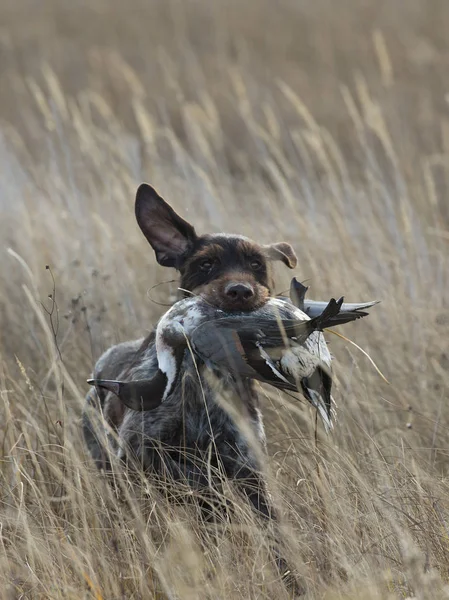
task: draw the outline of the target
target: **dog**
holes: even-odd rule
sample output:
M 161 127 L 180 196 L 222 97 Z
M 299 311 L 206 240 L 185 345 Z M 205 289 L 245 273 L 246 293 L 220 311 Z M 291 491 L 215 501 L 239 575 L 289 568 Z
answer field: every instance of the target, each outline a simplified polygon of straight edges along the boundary
M 83 431 L 87 446 L 98 467 L 107 470 L 111 468 L 110 455 L 114 455 L 128 464 L 138 464 L 150 477 L 187 485 L 200 494 L 210 492 L 222 476 L 231 479 L 264 521 L 275 519 L 262 476 L 259 461 L 250 441 L 217 397 L 217 392 L 205 372 L 207 368 L 186 349 L 178 347 L 179 366 L 182 373 L 166 398 L 151 411 L 140 412 L 130 409 L 121 401 L 119 389 L 114 393 L 98 386 L 88 391 L 83 418 Z M 135 208 L 137 223 L 154 251 L 158 264 L 178 270 L 183 295 L 199 295 L 208 303 L 228 312 L 251 312 L 263 306 L 273 293 L 272 261 L 280 261 L 292 270 L 297 265 L 297 258 L 291 245 L 284 242 L 262 245 L 243 236 L 222 233 L 198 235 L 193 226 L 176 213 L 170 205 L 148 184 L 141 184 L 137 190 Z M 144 339 L 119 344 L 106 351 L 95 364 L 93 379 L 130 381 L 147 380 L 158 370 L 158 358 L 155 347 L 155 331 Z M 221 375 L 220 387 L 223 393 L 237 402 L 245 424 L 262 449 L 265 445 L 265 434 L 257 395 L 252 379 L 237 380 L 230 375 Z M 281 570 L 287 565 L 278 557 L 278 565 Z

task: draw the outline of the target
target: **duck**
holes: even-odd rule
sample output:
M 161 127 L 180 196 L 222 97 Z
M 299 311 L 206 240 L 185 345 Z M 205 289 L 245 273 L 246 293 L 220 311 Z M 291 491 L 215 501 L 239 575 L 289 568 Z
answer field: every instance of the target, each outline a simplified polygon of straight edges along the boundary
M 290 288 L 290 298 L 271 298 L 261 309 L 243 314 L 230 314 L 200 323 L 190 334 L 190 343 L 195 353 L 210 368 L 231 372 L 237 377 L 255 379 L 285 391 L 300 392 L 317 409 L 326 431 L 333 428 L 334 402 L 331 394 L 332 384 L 332 358 L 323 334 L 323 330 L 368 316 L 367 310 L 379 302 L 345 304 L 343 296 L 337 300 L 333 298 L 327 303 L 305 299 L 308 288 L 293 277 Z
M 307 287 L 293 277 L 290 288 L 290 297 L 275 297 L 270 299 L 259 309 L 249 312 L 226 312 L 205 302 L 200 296 L 185 298 L 175 303 L 160 320 L 156 328 L 156 348 L 159 366 L 150 380 L 122 381 L 91 379 L 87 382 L 117 394 L 126 406 L 134 410 L 144 411 L 156 408 L 169 396 L 180 376 L 182 360 L 186 350 L 193 351 L 195 358 L 214 371 L 230 373 L 233 377 L 254 379 L 284 391 L 299 392 L 316 408 L 326 431 L 332 430 L 334 418 L 334 401 L 331 394 L 332 384 L 332 358 L 323 334 L 323 330 L 365 317 L 370 313 L 366 311 L 379 301 L 345 305 L 343 297 L 325 302 L 306 299 Z
M 312 319 L 292 303 L 281 299 L 271 299 L 260 309 L 247 314 L 227 314 L 213 320 L 206 320 L 195 328 L 189 335 L 190 343 L 194 352 L 210 369 L 230 373 L 237 378 L 247 378 L 261 381 L 281 390 L 294 392 L 301 391 L 304 395 L 317 409 L 327 432 L 332 426 L 332 412 L 333 400 L 331 396 L 332 378 L 331 363 L 332 359 L 322 332 L 326 328 L 335 324 L 343 303 L 343 299 L 336 300 L 332 298 L 322 312 Z

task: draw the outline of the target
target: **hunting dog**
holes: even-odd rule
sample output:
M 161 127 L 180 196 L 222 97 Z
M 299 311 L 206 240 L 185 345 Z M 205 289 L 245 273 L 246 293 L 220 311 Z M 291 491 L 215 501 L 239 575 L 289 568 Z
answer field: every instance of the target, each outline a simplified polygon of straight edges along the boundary
M 206 367 L 193 357 L 185 345 L 178 353 L 182 374 L 163 402 L 151 411 L 139 412 L 126 407 L 117 394 L 98 386 L 91 388 L 87 396 L 83 420 L 84 437 L 90 452 L 99 468 L 109 469 L 111 453 L 127 462 L 137 463 L 149 476 L 186 484 L 200 494 L 214 487 L 214 474 L 233 480 L 257 512 L 265 521 L 274 517 L 261 475 L 259 461 L 243 431 L 217 397 L 217 390 L 206 375 Z M 273 292 L 271 261 L 281 261 L 289 268 L 296 267 L 297 259 L 291 245 L 282 242 L 269 245 L 261 245 L 243 236 L 224 234 L 198 235 L 192 225 L 178 215 L 150 185 L 142 184 L 136 193 L 135 212 L 138 225 L 155 252 L 158 264 L 176 269 L 180 275 L 180 288 L 184 294 L 200 295 L 209 303 L 226 311 L 252 311 L 262 306 Z M 94 379 L 127 381 L 148 380 L 158 368 L 158 359 L 155 347 L 155 332 L 146 338 L 113 346 L 102 355 L 94 368 Z M 251 380 L 238 381 L 231 376 L 221 375 L 221 389 L 225 396 L 233 398 L 239 403 L 245 423 L 262 448 L 265 443 L 264 429 L 256 391 Z M 105 427 L 116 435 L 104 435 Z

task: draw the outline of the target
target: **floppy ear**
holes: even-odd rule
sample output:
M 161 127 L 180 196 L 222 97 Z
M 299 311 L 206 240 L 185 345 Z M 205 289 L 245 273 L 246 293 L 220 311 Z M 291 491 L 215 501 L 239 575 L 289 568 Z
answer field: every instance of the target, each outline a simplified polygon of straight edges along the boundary
M 280 260 L 287 266 L 291 269 L 295 268 L 297 264 L 297 257 L 291 245 L 285 242 L 280 242 L 265 247 L 267 251 L 268 258 L 272 260 Z
M 142 183 L 137 190 L 135 205 L 136 218 L 140 228 L 155 252 L 158 263 L 164 266 L 178 268 L 195 241 L 197 237 L 193 226 L 179 216 L 150 185 Z

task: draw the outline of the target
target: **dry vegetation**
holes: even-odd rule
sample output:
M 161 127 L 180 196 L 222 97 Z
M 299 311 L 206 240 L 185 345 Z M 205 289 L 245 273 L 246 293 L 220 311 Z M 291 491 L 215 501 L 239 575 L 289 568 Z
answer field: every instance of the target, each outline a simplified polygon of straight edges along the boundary
M 0 378 L 2 434 L 0 448 L 0 598 L 102 599 L 177 598 L 187 599 L 288 598 L 267 562 L 265 536 L 247 508 L 238 503 L 236 520 L 219 531 L 197 527 L 194 508 L 174 507 L 147 485 L 141 499 L 119 480 L 117 493 L 94 471 L 81 443 L 79 419 L 88 376 L 94 360 L 110 343 L 139 335 L 155 322 L 175 289 L 169 282 L 148 293 L 152 285 L 172 279 L 172 273 L 158 267 L 133 218 L 133 196 L 139 182 L 148 180 L 201 230 L 232 230 L 266 241 L 289 240 L 301 256 L 297 276 L 308 280 L 317 299 L 345 293 L 348 301 L 380 298 L 383 302 L 367 320 L 347 327 L 345 333 L 368 351 L 392 383 L 386 386 L 357 349 L 332 336 L 339 420 L 334 435 L 314 440 L 314 415 L 305 407 L 261 388 L 268 432 L 270 485 L 283 515 L 283 531 L 289 555 L 307 586 L 307 598 L 333 600 L 417 598 L 434 600 L 449 598 L 449 413 L 447 403 L 449 391 L 449 81 L 448 4 L 443 0 L 278 0 L 158 0 L 107 1 L 5 0 L 0 7 L 0 270 Z M 279 272 L 279 291 L 291 275 Z

